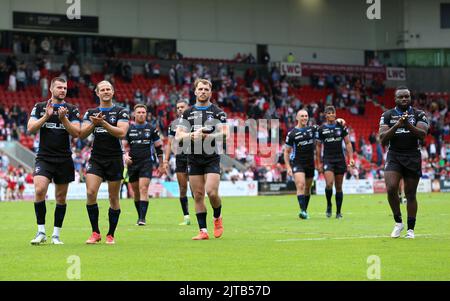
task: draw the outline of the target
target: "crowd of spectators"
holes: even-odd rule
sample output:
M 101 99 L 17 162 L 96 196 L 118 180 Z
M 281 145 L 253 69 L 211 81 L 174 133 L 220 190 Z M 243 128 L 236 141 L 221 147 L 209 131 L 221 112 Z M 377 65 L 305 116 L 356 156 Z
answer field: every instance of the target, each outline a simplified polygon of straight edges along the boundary
M 367 79 L 361 76 L 352 76 L 336 74 L 312 74 L 310 85 L 317 90 L 327 89 L 331 92 L 325 99 L 304 103 L 301 97 L 290 91 L 301 88 L 299 79 L 284 77 L 277 67 L 272 67 L 266 75 L 249 66 L 241 80 L 236 76 L 233 64 L 221 62 L 207 64 L 197 61 L 180 61 L 170 67 L 167 74 L 162 74 L 161 66 L 154 60 L 144 63 L 144 77 L 150 79 L 168 78 L 168 84 L 152 84 L 146 90 L 136 89 L 132 99 L 123 99 L 119 104 L 131 110 L 136 103 L 145 103 L 149 109 L 149 121 L 159 128 L 160 132 L 167 136 L 168 123 L 175 118 L 175 105 L 179 98 L 193 100 L 192 83 L 199 77 L 209 79 L 213 84 L 213 97 L 219 106 L 225 108 L 226 112 L 241 114 L 244 118 L 263 119 L 280 119 L 280 154 L 284 135 L 296 125 L 295 113 L 302 108 L 308 110 L 312 124 L 321 124 L 324 120 L 324 106 L 331 104 L 338 108 L 346 108 L 354 115 L 364 115 L 365 104 L 378 95 L 383 95 L 385 88 L 380 78 Z M 59 76 L 65 77 L 68 81 L 68 97 L 78 97 L 79 85 L 85 85 L 93 89 L 91 66 L 87 63 L 80 66 L 72 48 L 64 39 L 60 40 L 43 39 L 33 49 L 35 41 L 16 41 L 14 52 L 5 62 L 0 63 L 0 85 L 12 90 L 8 76 L 16 76 L 16 91 L 41 82 L 44 78 L 48 81 L 48 73 L 52 69 L 51 62 L 46 55 L 54 53 L 67 54 L 67 62 L 61 67 Z M 448 172 L 448 159 L 447 155 L 448 144 L 443 144 L 443 136 L 449 134 L 448 103 L 441 98 L 430 102 L 425 94 L 413 94 L 414 105 L 425 110 L 431 123 L 430 133 L 434 140 L 425 146 L 428 156 L 423 165 L 429 176 L 428 165 L 434 170 L 434 175 Z M 236 153 L 236 157 L 245 167 L 242 172 L 236 167 L 223 170 L 222 179 L 229 180 L 287 181 L 287 176 L 283 168 L 283 158 L 279 156 L 278 163 L 269 166 L 260 162 L 264 160 L 257 154 L 250 154 L 244 149 Z M 349 174 L 348 177 L 366 178 L 371 176 L 382 178 L 382 167 L 385 151 L 373 133 L 368 137 L 362 137 L 356 142 L 354 131 L 349 124 L 350 139 L 359 151 L 356 158 L 359 163 L 358 173 Z M 17 105 L 7 108 L 0 104 L 0 140 L 25 140 L 27 136 L 25 130 L 29 114 Z M 105 62 L 103 70 L 104 78 L 114 83 L 117 78 L 128 84 L 133 80 L 133 69 L 129 61 L 110 56 Z M 82 183 L 85 171 L 84 167 L 89 155 L 90 140 L 82 141 L 75 140 L 73 152 L 77 173 L 76 179 Z M 30 63 L 19 62 L 15 54 L 35 52 L 35 60 Z M 235 60 L 249 63 L 253 62 L 252 56 L 237 54 Z M 259 139 L 270 139 L 270 128 L 257 133 Z M 38 136 L 32 136 L 34 143 L 28 143 L 29 148 L 38 147 Z M 48 82 L 47 87 L 41 85 L 43 92 L 48 93 Z M 173 171 L 168 177 L 173 179 Z

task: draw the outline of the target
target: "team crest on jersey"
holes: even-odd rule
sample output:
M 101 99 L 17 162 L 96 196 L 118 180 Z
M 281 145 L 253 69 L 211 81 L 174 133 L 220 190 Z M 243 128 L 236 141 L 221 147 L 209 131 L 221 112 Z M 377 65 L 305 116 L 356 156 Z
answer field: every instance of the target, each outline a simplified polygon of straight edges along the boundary
M 341 130 L 337 129 L 339 130 L 336 130 L 336 135 L 339 136 L 341 135 Z
M 415 124 L 415 120 L 414 116 L 412 116 L 408 118 L 408 122 L 413 125 Z
M 40 170 L 40 167 L 38 166 L 36 166 L 35 171 L 36 174 L 38 174 Z
M 149 138 L 150 136 L 150 132 L 145 132 L 144 134 L 145 138 Z
M 116 119 L 116 117 L 112 116 L 111 116 L 109 120 L 110 120 L 110 123 L 115 123 Z

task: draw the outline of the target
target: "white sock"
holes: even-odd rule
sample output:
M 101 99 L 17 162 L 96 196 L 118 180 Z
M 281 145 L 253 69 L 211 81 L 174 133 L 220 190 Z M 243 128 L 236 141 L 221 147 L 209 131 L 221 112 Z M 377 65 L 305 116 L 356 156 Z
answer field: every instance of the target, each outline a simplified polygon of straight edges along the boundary
M 60 234 L 61 228 L 57 227 L 54 227 L 54 230 L 52 236 L 58 236 L 59 238 Z
M 185 215 L 184 218 L 186 219 L 190 219 L 190 216 L 189 215 Z
M 44 225 L 38 225 L 38 232 L 46 233 L 45 227 L 45 223 Z
M 200 231 L 205 233 L 209 233 L 208 232 L 206 228 L 201 228 Z

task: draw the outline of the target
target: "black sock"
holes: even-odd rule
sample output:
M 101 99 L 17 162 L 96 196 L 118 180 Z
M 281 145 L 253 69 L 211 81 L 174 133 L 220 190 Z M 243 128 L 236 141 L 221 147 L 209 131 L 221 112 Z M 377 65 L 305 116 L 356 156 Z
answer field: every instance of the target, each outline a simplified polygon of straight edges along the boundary
M 114 237 L 114 233 L 116 229 L 121 211 L 120 209 L 115 210 L 111 208 L 109 208 L 108 217 L 109 215 L 109 229 L 107 235 L 110 235 Z
M 188 204 L 188 198 L 186 197 L 180 197 L 180 203 L 182 208 L 183 214 L 184 216 L 189 215 Z
M 36 202 L 34 204 L 35 212 L 38 226 L 39 225 L 45 225 L 46 209 L 45 199 L 44 201 Z
M 203 213 L 198 213 L 196 214 L 198 223 L 199 225 L 199 229 L 205 228 L 206 230 L 207 226 L 206 220 L 207 214 L 207 212 L 201 212 Z
M 343 192 L 336 192 L 336 195 L 335 196 L 337 209 L 336 213 L 339 214 L 341 213 L 341 209 L 343 201 Z
M 54 226 L 60 228 L 62 227 L 63 221 L 65 216 L 66 210 L 67 205 L 65 203 L 64 205 L 56 204 L 54 215 Z
M 221 205 L 217 208 L 213 208 L 213 212 L 214 210 L 213 214 L 214 218 L 219 218 L 221 214 L 221 210 L 222 206 Z
M 414 217 L 409 217 L 408 216 L 407 221 L 408 230 L 414 230 L 416 221 L 416 218 Z
M 138 218 L 140 218 L 140 214 L 141 210 L 140 212 L 141 201 L 137 200 L 139 201 L 134 201 L 135 206 L 138 214 Z
M 305 196 L 303 195 L 297 195 L 297 199 L 301 210 L 303 211 L 307 210 L 305 208 Z
M 90 222 L 92 227 L 92 231 L 100 234 L 99 225 L 98 227 L 99 211 L 98 204 L 95 204 L 91 205 L 86 205 Z
M 394 215 L 394 219 L 396 223 L 402 223 L 402 218 L 401 214 L 397 215 Z
M 306 212 L 309 204 L 310 196 L 311 195 L 305 195 L 305 210 Z
M 327 202 L 327 208 L 331 208 L 332 206 L 332 204 L 331 199 L 333 194 L 333 190 L 331 189 L 325 189 L 325 191 Z
M 139 218 L 141 219 L 145 219 L 146 217 L 148 207 L 149 203 L 148 201 L 142 201 L 141 199 L 140 204 L 140 214 Z

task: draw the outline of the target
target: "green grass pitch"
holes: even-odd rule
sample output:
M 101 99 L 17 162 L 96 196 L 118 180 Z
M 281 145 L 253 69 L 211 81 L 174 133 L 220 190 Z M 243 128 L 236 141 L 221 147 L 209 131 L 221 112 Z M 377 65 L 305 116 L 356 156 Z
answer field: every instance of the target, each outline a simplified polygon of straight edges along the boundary
M 193 200 L 189 199 L 192 225 L 188 226 L 178 226 L 183 219 L 178 199 L 151 199 L 147 219 L 147 226 L 141 227 L 136 226 L 136 212 L 132 200 L 121 200 L 122 212 L 116 234 L 116 245 L 105 245 L 104 240 L 108 225 L 107 215 L 108 203 L 100 200 L 100 228 L 104 239 L 97 245 L 88 245 L 84 243 L 91 231 L 84 201 L 70 201 L 61 235 L 64 245 L 51 245 L 31 246 L 29 242 L 36 233 L 34 210 L 32 202 L 0 202 L 0 280 L 68 280 L 67 272 L 73 262 L 68 262 L 69 256 L 74 255 L 80 258 L 80 280 L 187 280 L 247 280 L 251 281 L 282 280 L 368 280 L 367 272 L 373 262 L 368 262 L 368 256 L 375 255 L 379 257 L 380 280 L 450 280 L 450 202 L 447 194 L 419 194 L 419 212 L 416 227 L 416 239 L 408 240 L 403 238 L 393 239 L 389 237 L 394 224 L 385 195 L 344 195 L 343 220 L 325 217 L 325 196 L 312 196 L 309 208 L 310 220 L 298 219 L 298 204 L 295 196 L 223 197 L 224 236 L 218 240 L 213 237 L 212 210 L 208 204 L 208 226 L 210 233 L 210 241 L 192 241 L 191 237 L 197 234 L 198 228 L 194 211 Z M 53 228 L 53 215 L 55 203 L 47 201 L 47 235 L 51 235 Z M 406 207 L 402 205 L 403 216 L 406 223 Z

